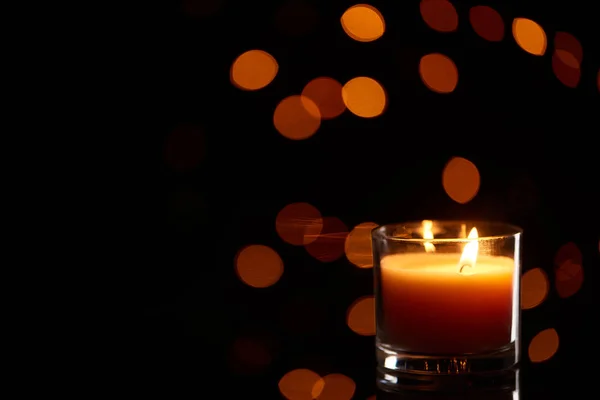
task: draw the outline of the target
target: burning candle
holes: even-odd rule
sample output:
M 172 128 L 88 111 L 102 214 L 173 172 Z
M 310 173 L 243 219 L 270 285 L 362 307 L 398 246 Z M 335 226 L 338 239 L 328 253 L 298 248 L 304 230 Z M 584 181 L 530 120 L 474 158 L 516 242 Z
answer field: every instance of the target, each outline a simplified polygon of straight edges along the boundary
M 520 259 L 519 255 L 520 229 L 503 224 L 482 222 L 469 223 L 424 221 L 419 223 L 382 226 L 373 231 L 373 240 L 376 286 L 377 334 L 378 362 L 387 369 L 417 370 L 414 372 L 467 372 L 476 369 L 482 370 L 499 369 L 516 364 L 518 360 Z

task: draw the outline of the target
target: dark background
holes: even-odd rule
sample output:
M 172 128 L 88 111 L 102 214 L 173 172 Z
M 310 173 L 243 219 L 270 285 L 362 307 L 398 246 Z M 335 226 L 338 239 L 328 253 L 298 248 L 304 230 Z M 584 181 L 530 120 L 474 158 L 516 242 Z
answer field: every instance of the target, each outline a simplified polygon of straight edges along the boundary
M 299 36 L 285 34 L 274 18 L 283 1 L 221 1 L 209 12 L 202 12 L 209 1 L 148 3 L 136 10 L 132 31 L 122 42 L 123 63 L 128 78 L 121 101 L 135 119 L 131 129 L 137 131 L 136 160 L 122 203 L 128 218 L 115 235 L 125 238 L 123 248 L 133 256 L 121 259 L 133 274 L 120 274 L 119 282 L 127 301 L 122 335 L 128 339 L 122 355 L 127 382 L 134 382 L 137 392 L 168 395 L 172 398 L 245 397 L 280 398 L 277 383 L 288 370 L 307 367 L 321 374 L 342 373 L 356 381 L 356 400 L 375 394 L 373 338 L 355 335 L 345 324 L 346 307 L 360 296 L 372 294 L 372 271 L 355 268 L 343 257 L 332 263 L 320 263 L 300 248 L 283 243 L 275 230 L 275 216 L 288 203 L 309 202 L 327 216 L 338 216 L 350 229 L 361 222 L 387 223 L 423 219 L 488 219 L 510 222 L 524 228 L 524 270 L 541 266 L 553 280 L 554 254 L 564 243 L 575 242 L 583 254 L 584 283 L 577 295 L 561 300 L 554 290 L 540 307 L 523 312 L 523 347 L 542 329 L 555 327 L 561 338 L 559 351 L 546 363 L 530 364 L 525 354 L 523 369 L 524 398 L 549 398 L 567 388 L 591 388 L 597 345 L 597 309 L 592 306 L 592 293 L 598 279 L 599 203 L 597 151 L 599 96 L 596 78 L 600 64 L 597 27 L 591 3 L 520 1 L 453 2 L 459 14 L 459 31 L 442 35 L 423 24 L 418 1 L 370 1 L 386 18 L 385 36 L 371 43 L 357 43 L 344 33 L 338 20 L 353 1 L 303 1 L 315 11 L 310 30 Z M 382 116 L 364 120 L 347 111 L 334 120 L 324 122 L 315 136 L 303 141 L 288 141 L 273 128 L 272 113 L 281 98 L 300 93 L 306 83 L 317 76 L 330 76 L 342 83 L 360 74 L 380 81 L 388 94 L 388 108 Z M 255 243 L 270 246 L 281 255 L 286 269 L 280 281 L 268 289 L 254 289 L 243 284 L 234 273 L 234 258 L 240 247 Z M 279 74 L 269 86 L 256 92 L 241 91 L 231 84 L 228 71 L 237 56 L 251 48 L 269 51 L 279 62 Z M 576 89 L 565 87 L 553 74 L 551 63 L 553 32 L 567 31 L 579 38 L 584 50 L 581 82 Z M 456 204 L 445 193 L 440 178 L 445 163 L 453 156 L 466 157 L 478 166 L 482 182 L 478 195 L 466 205 Z M 418 61 L 424 54 L 440 51 L 453 58 L 459 70 L 459 85 L 452 95 L 439 95 L 427 89 L 418 76 Z M 174 170 L 164 159 L 169 134 L 182 125 L 203 133 L 197 146 L 202 162 L 187 171 Z M 509 30 L 512 18 L 523 16 L 537 21 L 548 34 L 548 50 L 542 58 L 530 55 L 517 46 Z M 507 28 L 502 43 L 486 42 L 473 32 L 467 17 L 470 5 L 492 5 L 503 17 Z M 232 362 L 231 345 L 242 336 L 266 342 L 272 361 L 262 368 Z

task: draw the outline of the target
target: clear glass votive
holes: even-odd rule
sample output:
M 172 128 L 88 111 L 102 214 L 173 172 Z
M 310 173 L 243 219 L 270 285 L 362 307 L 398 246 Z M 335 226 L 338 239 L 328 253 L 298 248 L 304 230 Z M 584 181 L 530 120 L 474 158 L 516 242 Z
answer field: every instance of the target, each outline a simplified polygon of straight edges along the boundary
M 484 384 L 487 376 L 493 382 L 503 381 L 497 377 L 517 366 L 520 359 L 520 323 L 521 229 L 504 223 L 477 221 L 421 221 L 380 226 L 372 231 L 374 264 L 377 332 L 376 345 L 378 386 L 386 391 L 411 387 L 434 390 L 461 386 L 459 381 L 468 386 L 476 382 Z

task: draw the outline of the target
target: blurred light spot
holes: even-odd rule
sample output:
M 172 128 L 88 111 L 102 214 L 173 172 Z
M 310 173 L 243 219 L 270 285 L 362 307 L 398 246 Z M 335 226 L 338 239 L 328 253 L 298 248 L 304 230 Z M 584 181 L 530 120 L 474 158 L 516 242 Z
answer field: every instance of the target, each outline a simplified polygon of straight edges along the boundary
M 431 28 L 440 32 L 451 32 L 456 30 L 458 26 L 458 15 L 454 6 L 447 0 L 421 0 L 420 7 L 420 13 L 425 23 Z
M 373 268 L 373 259 L 372 246 L 371 231 L 379 225 L 371 222 L 365 222 L 367 223 L 362 223 L 356 226 L 348 235 L 345 242 L 345 250 L 346 256 L 350 262 L 360 268 Z
M 272 357 L 267 344 L 263 341 L 252 338 L 243 337 L 235 340 L 231 349 L 229 363 L 230 367 L 234 372 L 242 374 L 262 372 L 272 361 Z
M 546 35 L 542 27 L 532 20 L 524 18 L 515 18 L 512 27 L 512 32 L 516 42 L 522 49 L 531 54 L 539 56 L 543 55 L 545 53 L 547 45 L 547 40 Z
M 294 95 L 283 99 L 276 107 L 273 117 L 273 122 L 275 127 L 281 135 L 289 139 L 296 140 L 301 140 L 306 139 L 314 135 L 320 126 L 321 119 L 319 109 L 312 99 L 302 96 Z
M 240 279 L 248 285 L 257 288 L 263 288 L 268 287 L 276 283 L 280 278 L 283 273 L 283 262 L 277 252 L 269 247 L 262 245 L 249 245 L 240 250 L 236 256 L 235 263 L 237 273 Z
M 521 309 L 531 309 L 541 304 L 547 297 L 549 289 L 549 281 L 545 272 L 541 268 L 536 268 L 526 272 L 521 279 Z
M 374 79 L 366 77 L 356 77 L 347 82 L 343 87 L 342 92 L 343 101 L 348 109 L 354 114 L 360 117 L 367 118 L 375 117 L 381 115 L 385 109 L 386 105 L 386 94 L 382 86 Z
M 322 400 L 349 400 L 353 397 L 356 387 L 354 381 L 350 378 L 341 374 L 328 374 L 323 378 L 323 382 L 317 382 L 313 387 L 312 394 L 315 399 Z
M 476 166 L 470 161 L 461 157 L 453 157 L 446 165 L 443 171 L 442 181 L 444 189 L 450 198 L 459 203 L 464 204 L 468 202 L 474 198 L 478 191 L 480 186 L 480 175 Z
M 365 296 L 355 301 L 349 308 L 347 314 L 347 324 L 351 330 L 360 335 L 367 336 L 375 335 L 375 301 L 374 296 Z
M 532 362 L 542 362 L 551 358 L 556 352 L 559 346 L 559 337 L 555 329 L 551 328 L 540 332 L 531 340 L 528 351 L 529 357 Z
M 183 0 L 182 5 L 184 12 L 189 15 L 193 17 L 202 17 L 211 15 L 216 13 L 220 8 L 222 4 L 222 0 Z
M 305 86 L 302 92 L 303 99 L 307 98 L 313 101 L 318 108 L 322 119 L 331 119 L 340 115 L 346 109 L 342 96 L 342 85 L 334 79 L 326 77 L 320 77 L 312 80 Z M 310 111 L 310 106 L 306 109 Z
M 306 244 L 305 248 L 310 255 L 322 262 L 331 262 L 340 258 L 344 253 L 344 248 L 345 240 L 348 234 L 347 228 L 342 221 L 335 217 L 325 217 L 323 220 L 323 226 L 321 232 L 315 237 L 307 239 L 312 239 L 310 243 Z
M 562 61 L 568 64 L 575 68 L 579 68 L 583 58 L 583 49 L 580 42 L 571 34 L 566 32 L 556 32 L 554 39 L 554 50 L 562 50 L 567 53 L 568 53 L 573 57 L 570 57 L 578 63 L 574 64 L 570 64 L 572 61 L 565 59 Z
M 165 159 L 167 164 L 172 168 L 179 171 L 189 170 L 195 168 L 200 162 L 204 155 L 204 137 L 200 128 L 192 126 L 180 126 L 172 131 L 167 137 L 165 149 Z
M 230 75 L 232 83 L 238 88 L 246 90 L 257 90 L 263 88 L 273 81 L 278 71 L 278 64 L 274 57 L 265 51 L 259 50 L 250 50 L 240 55 L 234 62 L 231 68 Z
M 316 25 L 318 20 L 318 14 L 313 5 L 301 0 L 289 0 L 279 8 L 275 16 L 276 24 L 278 30 L 292 36 L 301 36 L 310 33 Z
M 307 203 L 293 203 L 284 207 L 278 214 L 276 218 L 276 230 L 281 239 L 290 244 L 298 246 L 308 244 L 315 241 L 322 230 L 323 226 L 323 219 L 320 212 L 313 206 Z
M 555 266 L 555 287 L 559 296 L 562 298 L 570 297 L 579 291 L 583 283 L 584 275 L 582 265 L 583 258 L 581 252 L 575 243 L 569 242 L 559 248 L 555 256 L 554 262 Z
M 454 91 L 458 82 L 458 71 L 456 66 L 450 58 L 440 53 L 433 53 L 424 56 L 421 58 L 419 66 L 419 72 L 422 80 L 426 87 L 435 92 L 440 93 L 450 93 Z
M 556 48 L 552 56 L 552 68 L 555 75 L 558 80 L 567 87 L 574 88 L 579 84 L 581 73 L 578 62 L 571 53 Z
M 365 42 L 371 42 L 381 37 L 385 31 L 385 22 L 380 12 L 373 6 L 365 4 L 359 4 L 351 7 L 345 11 L 341 18 L 341 25 L 346 34 L 356 41 Z
M 367 400 L 376 400 L 376 395 L 373 395 L 369 397 L 368 396 Z
M 599 68 L 597 76 L 597 84 L 598 90 L 600 93 L 600 68 Z
M 558 295 L 562 298 L 566 298 L 571 296 L 578 292 L 583 283 L 584 276 L 583 269 L 581 265 L 570 260 L 568 260 L 561 264 L 555 271 L 555 284 Z
M 313 396 L 313 388 L 323 379 L 316 373 L 307 369 L 297 369 L 289 372 L 280 379 L 278 386 L 282 395 L 289 400 L 312 400 L 316 397 Z
M 504 22 L 500 14 L 491 7 L 478 5 L 471 8 L 469 12 L 469 16 L 470 22 L 475 32 L 481 37 L 489 41 L 496 42 L 501 41 L 504 36 Z
M 556 267 L 558 267 L 567 261 L 571 261 L 577 264 L 581 264 L 583 260 L 581 252 L 576 244 L 572 242 L 570 242 L 560 247 L 555 256 L 554 261 Z

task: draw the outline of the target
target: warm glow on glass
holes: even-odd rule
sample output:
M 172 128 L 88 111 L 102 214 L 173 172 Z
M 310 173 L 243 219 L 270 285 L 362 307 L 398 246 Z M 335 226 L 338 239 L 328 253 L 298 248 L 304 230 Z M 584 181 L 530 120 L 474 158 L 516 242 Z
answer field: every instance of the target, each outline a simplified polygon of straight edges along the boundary
M 531 341 L 528 350 L 528 354 L 531 361 L 535 363 L 546 361 L 552 357 L 557 352 L 559 345 L 559 336 L 555 329 L 551 328 L 539 332 Z
M 357 41 L 364 42 L 371 42 L 381 37 L 385 31 L 385 22 L 383 17 L 379 11 L 373 6 L 365 4 L 359 4 L 351 7 L 345 11 L 341 18 L 341 24 L 343 29 L 348 36 Z
M 379 82 L 369 77 L 356 77 L 347 82 L 344 86 L 342 92 L 343 100 L 348 110 L 359 117 L 368 118 L 376 117 L 382 114 L 385 109 L 387 100 L 385 91 Z
M 524 18 L 515 18 L 512 27 L 512 31 L 515 41 L 522 49 L 531 54 L 541 56 L 545 54 L 547 43 L 546 35 L 542 27 L 532 20 Z
M 453 157 L 446 165 L 443 172 L 442 179 L 443 186 L 448 196 L 458 203 L 465 204 L 474 198 L 478 191 L 480 186 L 480 175 L 476 166 L 470 161 L 461 157 Z
M 426 87 L 435 92 L 444 94 L 453 92 L 458 84 L 458 71 L 456 66 L 452 60 L 449 57 L 439 53 L 433 53 L 424 56 L 421 58 L 419 66 L 419 72 L 422 80 Z
M 497 42 L 502 40 L 504 36 L 504 22 L 500 14 L 492 8 L 488 6 L 479 5 L 471 8 L 469 12 L 469 18 L 472 28 L 479 36 L 488 41 Z
M 301 140 L 309 138 L 316 133 L 320 126 L 321 121 L 319 109 L 312 99 L 302 96 L 294 95 L 285 98 L 277 105 L 273 117 L 274 126 L 281 135 L 289 139 L 296 140 Z
M 432 231 L 433 225 L 433 221 L 429 220 L 424 220 L 423 223 L 423 238 L 426 239 L 434 239 L 433 230 Z M 428 252 L 435 252 L 435 247 L 433 243 L 429 242 L 424 242 L 424 247 L 427 253 Z
M 440 32 L 452 32 L 456 30 L 458 26 L 458 15 L 454 6 L 447 0 L 421 0 L 420 7 L 420 13 L 425 23 L 431 28 Z
M 273 81 L 278 71 L 278 64 L 274 57 L 265 51 L 259 50 L 250 50 L 240 55 L 234 62 L 231 67 L 230 76 L 232 83 L 240 89 L 249 90 L 257 90 L 263 88 Z

